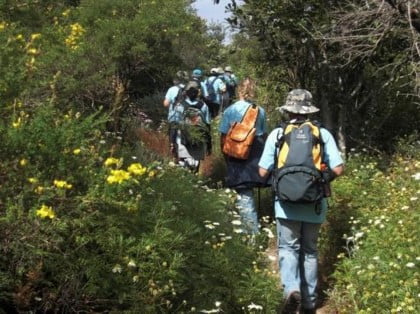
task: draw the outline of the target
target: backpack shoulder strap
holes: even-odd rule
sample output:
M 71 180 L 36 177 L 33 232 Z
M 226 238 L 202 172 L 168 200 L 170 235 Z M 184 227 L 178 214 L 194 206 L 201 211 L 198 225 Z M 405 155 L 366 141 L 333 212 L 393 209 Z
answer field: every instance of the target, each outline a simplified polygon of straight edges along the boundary
M 255 104 L 251 103 L 248 107 L 245 113 L 242 118 L 241 123 L 249 127 L 250 128 L 255 127 L 259 111 L 259 107 Z
M 176 104 L 180 103 L 184 101 L 184 88 L 180 83 L 178 86 L 177 84 L 178 90 L 178 92 L 175 98 L 174 103 L 175 104 Z
M 198 100 L 197 104 L 196 104 L 193 106 L 201 110 L 204 105 L 204 102 L 200 100 Z

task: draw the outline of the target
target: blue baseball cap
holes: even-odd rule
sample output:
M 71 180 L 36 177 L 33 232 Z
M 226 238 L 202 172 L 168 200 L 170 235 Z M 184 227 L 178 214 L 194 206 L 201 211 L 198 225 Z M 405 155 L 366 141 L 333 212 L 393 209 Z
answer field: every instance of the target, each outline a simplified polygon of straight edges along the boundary
M 201 77 L 202 75 L 202 70 L 200 69 L 194 69 L 192 73 L 193 76 L 197 77 Z

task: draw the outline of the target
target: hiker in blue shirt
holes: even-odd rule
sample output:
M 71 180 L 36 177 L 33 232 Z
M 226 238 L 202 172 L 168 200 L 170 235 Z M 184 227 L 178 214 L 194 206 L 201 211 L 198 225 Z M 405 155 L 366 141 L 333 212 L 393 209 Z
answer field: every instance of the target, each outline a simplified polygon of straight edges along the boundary
M 318 255 L 317 241 L 321 224 L 325 221 L 327 210 L 327 200 L 323 198 L 320 205 L 321 212 L 315 210 L 315 206 L 310 203 L 296 203 L 279 200 L 276 195 L 275 204 L 275 211 L 278 239 L 280 276 L 284 290 L 285 302 L 283 313 L 295 313 L 299 306 L 303 313 L 315 313 L 317 293 L 316 295 Z M 288 94 L 285 105 L 279 109 L 289 115 L 290 120 L 307 120 L 309 115 L 320 111 L 312 103 L 312 96 L 309 91 L 301 89 L 295 89 Z M 343 162 L 334 139 L 329 131 L 321 127 L 320 130 L 322 142 L 324 143 L 324 151 L 323 160 L 331 170 L 328 173 L 328 181 L 342 174 L 344 169 Z M 276 145 L 278 140 L 279 132 L 283 132 L 282 128 L 276 128 L 268 136 L 259 164 L 259 172 L 262 177 L 267 177 L 274 168 L 275 156 L 278 152 Z
M 233 101 L 236 96 L 236 90 L 238 83 L 238 81 L 232 70 L 231 66 L 226 66 L 224 70 L 224 72 L 223 79 L 226 85 L 227 94 L 228 98 L 226 107 L 230 105 Z
M 175 111 L 182 117 L 182 121 L 180 121 L 176 124 L 177 130 L 176 142 L 178 163 L 190 169 L 194 172 L 197 172 L 201 161 L 208 153 L 208 142 L 211 141 L 210 135 L 210 114 L 207 106 L 203 101 L 199 99 L 200 91 L 200 86 L 198 82 L 194 80 L 190 80 L 185 87 L 185 97 L 182 101 L 175 105 Z M 196 128 L 196 132 L 200 132 L 203 138 L 192 143 L 188 138 L 188 126 L 191 127 Z
M 213 119 L 219 114 L 222 102 L 222 95 L 226 90 L 226 85 L 218 76 L 222 74 L 218 68 L 212 68 L 209 77 L 204 81 L 205 87 L 204 95 L 206 103 L 209 108 L 211 117 Z M 220 70 L 223 72 L 223 69 Z
M 203 79 L 203 73 L 201 69 L 196 68 L 196 69 L 193 70 L 192 75 L 192 80 L 196 81 L 200 86 L 200 96 L 199 94 L 200 99 L 204 100 L 204 97 L 207 92 L 206 93 L 206 89 L 205 82 L 201 79 Z
M 235 189 L 238 194 L 238 198 L 236 203 L 244 225 L 248 232 L 255 234 L 259 232 L 258 214 L 256 208 L 253 192 L 253 188 L 266 186 L 266 180 L 262 179 L 258 174 L 258 162 L 262 152 L 267 131 L 265 110 L 259 106 L 258 116 L 255 124 L 256 132 L 256 136 L 251 147 L 250 155 L 247 160 L 241 160 L 226 155 L 225 158 L 227 169 L 227 174 L 225 180 L 225 186 Z M 256 84 L 252 79 L 246 78 L 240 84 L 238 90 L 239 100 L 230 106 L 224 111 L 219 128 L 221 135 L 221 146 L 223 152 L 223 145 L 226 136 L 232 124 L 236 122 L 240 122 L 248 108 L 252 105 L 255 94 Z
M 176 133 L 174 127 L 173 128 L 174 123 L 179 122 L 182 117 L 179 112 L 175 111 L 175 104 L 180 101 L 183 96 L 183 92 L 185 85 L 185 83 L 188 79 L 188 75 L 186 71 L 178 71 L 173 81 L 173 86 L 169 88 L 167 92 L 163 101 L 163 106 L 168 109 L 168 114 L 167 118 L 169 123 L 168 133 L 170 146 L 170 151 L 175 159 L 177 155 L 176 150 Z

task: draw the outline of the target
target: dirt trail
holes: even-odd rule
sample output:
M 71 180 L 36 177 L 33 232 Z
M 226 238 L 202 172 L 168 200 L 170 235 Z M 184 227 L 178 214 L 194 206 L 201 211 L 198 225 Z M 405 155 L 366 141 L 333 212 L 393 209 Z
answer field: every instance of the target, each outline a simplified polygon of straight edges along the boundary
M 279 277 L 278 260 L 277 239 L 272 237 L 269 241 L 268 246 L 265 252 L 267 256 L 270 273 L 278 279 Z M 339 312 L 331 308 L 328 304 L 328 300 L 326 299 L 321 299 L 320 301 L 321 305 L 320 306 L 316 311 L 317 314 L 339 314 Z

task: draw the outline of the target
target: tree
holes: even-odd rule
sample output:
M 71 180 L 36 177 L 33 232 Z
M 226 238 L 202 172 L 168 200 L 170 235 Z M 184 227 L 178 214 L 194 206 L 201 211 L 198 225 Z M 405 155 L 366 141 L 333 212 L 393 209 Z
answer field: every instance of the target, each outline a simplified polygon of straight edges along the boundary
M 312 91 L 321 110 L 323 123 L 337 134 L 343 153 L 348 145 L 363 145 L 383 148 L 390 147 L 390 139 L 412 132 L 418 119 L 417 105 L 418 101 L 418 38 L 407 20 L 401 18 L 400 13 L 389 6 L 373 1 L 329 1 L 327 6 L 324 1 L 258 1 L 248 0 L 241 7 L 233 0 L 229 7 L 235 16 L 229 21 L 242 32 L 258 40 L 258 58 L 248 59 L 251 65 L 263 68 L 261 79 L 271 81 L 273 85 L 283 84 L 289 88 L 302 87 Z M 279 91 L 283 99 L 288 88 L 284 88 Z M 269 77 L 274 71 L 278 77 Z

